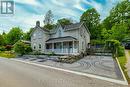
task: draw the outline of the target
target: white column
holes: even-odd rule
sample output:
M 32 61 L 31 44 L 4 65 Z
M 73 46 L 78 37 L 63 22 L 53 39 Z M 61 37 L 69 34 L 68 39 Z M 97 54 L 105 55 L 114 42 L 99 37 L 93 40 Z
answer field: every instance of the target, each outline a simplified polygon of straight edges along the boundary
M 62 46 L 62 50 L 61 53 L 63 53 L 63 42 L 61 42 Z
M 52 50 L 54 53 L 54 43 L 52 43 Z
M 73 43 L 72 51 L 74 54 L 74 40 Z

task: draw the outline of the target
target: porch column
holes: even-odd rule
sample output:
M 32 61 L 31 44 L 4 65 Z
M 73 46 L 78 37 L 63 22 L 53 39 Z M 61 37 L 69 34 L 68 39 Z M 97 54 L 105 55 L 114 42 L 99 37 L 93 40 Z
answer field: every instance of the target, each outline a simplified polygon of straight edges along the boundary
M 61 53 L 63 53 L 63 42 L 61 42 L 61 44 L 62 48 Z
M 74 54 L 74 40 L 73 42 L 72 45 L 73 43 L 72 51 Z
M 54 43 L 52 43 L 52 50 L 54 53 Z

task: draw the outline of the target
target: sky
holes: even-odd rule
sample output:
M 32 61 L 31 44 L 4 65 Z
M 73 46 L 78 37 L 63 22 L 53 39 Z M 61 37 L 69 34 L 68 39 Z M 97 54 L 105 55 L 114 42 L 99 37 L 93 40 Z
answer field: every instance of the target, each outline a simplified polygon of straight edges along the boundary
M 30 28 L 35 27 L 35 25 L 36 21 L 40 21 L 41 26 L 45 25 L 44 24 L 43 22 L 45 14 L 48 10 L 51 10 L 54 16 L 54 19 L 56 23 L 57 19 L 66 18 L 70 18 L 76 22 L 79 22 L 80 17 L 87 9 L 94 8 L 98 11 L 101 16 L 100 19 L 102 20 L 106 18 L 109 14 L 109 12 L 113 6 L 114 7 L 117 3 L 121 2 L 121 0 L 14 0 L 15 4 L 14 10 L 15 10 L 14 14 L 12 15 L 1 15 L 0 13 L 0 33 L 5 32 L 9 32 L 9 30 L 13 27 L 19 27 L 25 32 L 29 31 Z

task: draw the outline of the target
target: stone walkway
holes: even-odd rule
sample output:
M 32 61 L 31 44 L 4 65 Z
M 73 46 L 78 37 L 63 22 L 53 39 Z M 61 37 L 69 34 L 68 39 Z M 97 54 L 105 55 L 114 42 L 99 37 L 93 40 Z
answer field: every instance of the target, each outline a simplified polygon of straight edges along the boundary
M 116 62 L 111 56 L 88 56 L 84 58 L 72 64 L 71 64 L 56 62 L 49 60 L 43 62 L 42 60 L 44 59 L 40 59 L 30 58 L 25 60 L 25 61 L 29 61 L 34 62 L 40 64 L 42 64 L 55 67 L 64 69 L 76 71 L 85 73 L 89 73 L 92 74 L 106 77 L 119 80 L 123 81 L 124 80 L 122 75 Z

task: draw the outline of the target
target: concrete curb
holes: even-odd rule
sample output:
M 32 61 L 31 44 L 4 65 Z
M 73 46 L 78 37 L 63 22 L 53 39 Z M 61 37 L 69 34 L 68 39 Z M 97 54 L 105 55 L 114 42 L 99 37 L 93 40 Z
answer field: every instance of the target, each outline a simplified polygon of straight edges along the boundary
M 109 78 L 96 75 L 84 73 L 70 70 L 59 68 L 54 67 L 40 64 L 29 62 L 21 60 L 15 59 L 11 59 L 11 60 L 24 63 L 28 64 L 42 67 L 47 68 L 48 68 L 61 71 L 67 72 L 75 74 L 89 77 L 98 79 L 107 81 L 115 83 L 124 85 L 128 85 L 129 84 L 125 81 L 118 80 Z
M 116 56 L 116 60 L 120 70 L 122 74 L 126 84 L 128 85 L 128 83 L 123 71 L 117 58 Z

